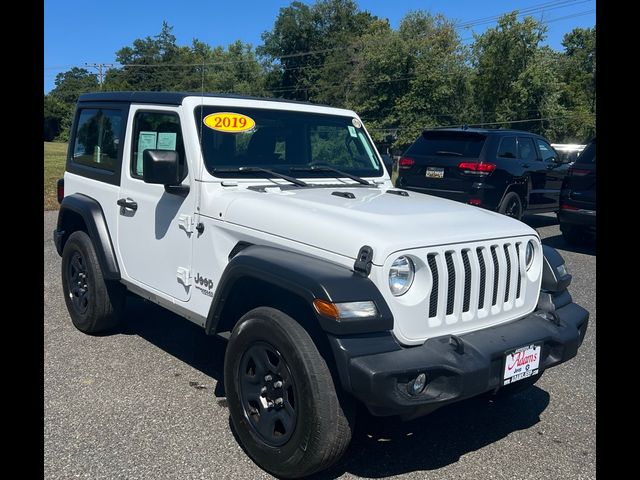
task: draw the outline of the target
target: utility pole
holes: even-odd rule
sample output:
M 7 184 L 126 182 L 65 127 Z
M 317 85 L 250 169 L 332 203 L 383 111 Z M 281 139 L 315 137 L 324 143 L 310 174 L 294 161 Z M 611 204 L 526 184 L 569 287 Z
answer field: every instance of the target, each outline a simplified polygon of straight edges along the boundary
M 102 90 L 104 75 L 107 73 L 102 71 L 105 68 L 112 67 L 113 65 L 114 64 L 98 63 L 94 63 L 90 64 L 85 62 L 85 66 L 92 68 L 96 68 L 98 71 L 98 77 L 100 88 Z

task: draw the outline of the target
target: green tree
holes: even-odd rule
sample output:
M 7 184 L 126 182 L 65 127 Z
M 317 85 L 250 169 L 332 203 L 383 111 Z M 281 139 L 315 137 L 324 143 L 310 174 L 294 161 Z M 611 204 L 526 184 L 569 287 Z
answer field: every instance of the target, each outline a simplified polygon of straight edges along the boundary
M 70 70 L 58 74 L 55 79 L 55 87 L 45 96 L 44 103 L 44 115 L 45 125 L 44 132 L 45 140 L 67 141 L 69 136 L 69 131 L 78 97 L 83 93 L 95 91 L 99 89 L 99 85 L 95 76 L 87 70 L 82 68 L 75 67 Z
M 399 35 L 408 46 L 408 88 L 406 93 L 399 98 L 395 106 L 395 117 L 400 128 L 397 141 L 397 145 L 405 145 L 413 141 L 424 128 L 451 124 L 466 123 L 470 117 L 471 101 L 470 68 L 467 62 L 468 52 L 462 44 L 453 22 L 440 15 L 433 15 L 422 12 L 412 12 L 405 16 L 400 24 Z
M 68 130 L 70 126 L 69 121 L 70 115 L 72 115 L 72 110 L 70 113 L 70 107 L 54 96 L 50 94 L 44 96 L 44 141 L 53 141 L 55 140 L 66 141 L 68 137 Z
M 473 54 L 472 60 L 475 68 L 473 84 L 476 101 L 476 121 L 485 122 L 503 122 L 531 118 L 537 118 L 545 112 L 553 111 L 555 107 L 549 104 L 550 97 L 556 97 L 556 84 L 555 75 L 547 52 L 540 53 L 540 45 L 546 35 L 546 27 L 531 17 L 526 17 L 521 21 L 517 21 L 517 11 L 499 18 L 497 26 L 489 29 L 481 35 L 474 35 L 475 41 L 472 48 Z M 535 124 L 520 125 L 542 133 L 543 127 Z
M 558 56 L 559 75 L 562 82 L 560 101 L 572 114 L 567 120 L 561 123 L 558 134 L 567 142 L 585 142 L 595 135 L 596 93 L 596 27 L 587 29 L 579 28 L 575 29 L 565 35 L 562 44 L 565 50 Z
M 366 11 L 361 11 L 354 0 L 321 0 L 310 6 L 297 1 L 292 2 L 288 7 L 281 8 L 272 30 L 262 34 L 263 44 L 257 50 L 268 70 L 267 86 L 276 95 L 294 99 L 309 100 L 340 106 L 345 102 L 344 89 L 340 83 L 349 73 L 354 50 L 357 46 L 359 38 L 377 18 Z

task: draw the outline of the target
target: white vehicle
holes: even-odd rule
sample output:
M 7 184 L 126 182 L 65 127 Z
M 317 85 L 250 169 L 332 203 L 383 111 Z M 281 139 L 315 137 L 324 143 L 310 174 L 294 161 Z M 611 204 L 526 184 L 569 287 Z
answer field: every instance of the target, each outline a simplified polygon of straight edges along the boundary
M 536 231 L 513 218 L 448 200 L 394 188 L 371 139 L 356 112 L 304 103 L 234 96 L 138 92 L 82 94 L 78 102 L 64 178 L 59 183 L 60 212 L 54 238 L 61 259 L 64 296 L 73 324 L 91 335 L 116 327 L 127 291 L 150 300 L 201 326 L 208 335 L 228 332 L 224 382 L 231 418 L 244 448 L 259 466 L 281 478 L 301 477 L 328 467 L 344 454 L 354 427 L 354 406 L 361 401 L 374 416 L 399 415 L 406 420 L 431 412 L 438 407 L 483 393 L 506 394 L 533 384 L 545 370 L 575 356 L 587 330 L 588 312 L 573 302 L 567 290 L 571 279 L 558 252 L 542 245 Z
M 552 143 L 551 145 L 556 151 L 558 153 L 562 163 L 571 163 L 575 161 L 580 153 L 585 149 L 586 145 L 584 144 L 564 144 Z

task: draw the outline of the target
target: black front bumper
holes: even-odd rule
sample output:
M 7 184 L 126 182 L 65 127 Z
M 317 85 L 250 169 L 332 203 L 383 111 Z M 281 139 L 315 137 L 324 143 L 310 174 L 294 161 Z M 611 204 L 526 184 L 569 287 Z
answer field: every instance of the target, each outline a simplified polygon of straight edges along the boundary
M 584 339 L 588 323 L 589 313 L 575 303 L 568 303 L 552 312 L 538 310 L 522 319 L 458 336 L 447 335 L 430 339 L 418 347 L 402 347 L 388 334 L 373 334 L 369 336 L 330 337 L 342 386 L 365 404 L 373 414 L 383 416 L 400 414 L 408 418 L 420 416 L 444 405 L 500 388 L 506 351 L 535 343 L 542 344 L 539 372 L 573 358 Z M 408 393 L 408 383 L 423 371 L 427 376 L 427 386 L 421 394 L 413 396 Z

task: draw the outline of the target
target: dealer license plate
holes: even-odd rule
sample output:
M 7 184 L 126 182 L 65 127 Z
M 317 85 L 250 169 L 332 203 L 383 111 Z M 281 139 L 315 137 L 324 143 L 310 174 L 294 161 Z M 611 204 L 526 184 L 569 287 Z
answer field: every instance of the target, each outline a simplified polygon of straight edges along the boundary
M 444 168 L 436 167 L 427 167 L 426 172 L 426 177 L 431 178 L 443 178 L 444 176 Z
M 539 365 L 541 353 L 541 344 L 531 344 L 506 353 L 504 365 L 503 386 L 532 376 L 538 374 Z

